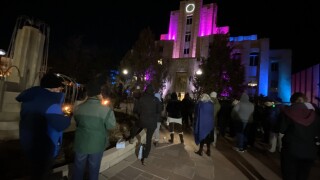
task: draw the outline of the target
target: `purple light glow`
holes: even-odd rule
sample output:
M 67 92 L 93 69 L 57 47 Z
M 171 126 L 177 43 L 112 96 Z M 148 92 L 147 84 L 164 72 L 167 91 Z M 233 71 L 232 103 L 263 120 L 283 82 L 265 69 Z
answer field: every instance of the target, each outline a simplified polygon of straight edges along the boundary
M 224 27 L 219 27 L 215 28 L 213 34 L 225 34 L 229 33 L 229 26 L 222 26 Z
M 229 74 L 228 76 L 227 72 L 224 71 L 222 77 L 224 80 L 229 81 L 230 79 Z
M 179 13 L 171 12 L 170 19 L 169 27 L 168 40 L 175 40 L 175 38 L 177 35 L 178 27 Z
M 149 69 L 145 74 L 145 81 L 147 81 L 147 82 L 151 80 L 152 80 L 151 75 L 151 73 Z
M 222 97 L 229 97 L 232 91 L 232 87 L 228 87 L 224 89 L 220 94 Z
M 212 3 L 211 5 L 210 3 L 210 8 L 205 7 L 201 8 L 200 16 L 199 31 L 198 36 L 206 36 L 212 34 L 212 30 L 215 26 L 215 24 L 213 24 L 215 18 L 217 18 L 213 15 L 216 14 L 216 9 L 213 9 Z
M 211 4 L 202 8 L 201 11 L 200 17 L 199 30 L 198 36 L 201 36 L 199 37 L 215 34 L 227 34 L 229 31 L 229 26 L 219 27 L 216 26 L 217 11 L 217 7 L 215 4 Z
M 161 34 L 160 36 L 160 40 L 168 40 L 168 34 Z

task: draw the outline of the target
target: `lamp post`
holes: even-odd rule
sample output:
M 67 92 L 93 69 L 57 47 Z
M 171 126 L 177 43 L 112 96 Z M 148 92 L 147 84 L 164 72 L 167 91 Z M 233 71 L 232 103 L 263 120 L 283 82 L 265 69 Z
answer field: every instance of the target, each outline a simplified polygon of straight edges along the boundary
M 65 98 L 63 104 L 63 110 L 68 112 L 69 111 L 71 110 L 71 107 L 73 107 L 75 102 L 78 95 L 78 91 L 77 82 L 71 78 L 63 74 L 58 73 L 57 76 L 63 79 L 65 87 Z M 66 97 L 67 99 L 70 95 L 71 92 L 71 96 L 68 103 L 66 103 Z M 72 86 L 72 89 L 70 89 L 70 86 Z
M 128 70 L 127 69 L 123 69 L 122 73 L 123 73 L 125 81 L 124 86 L 124 93 L 126 93 L 128 92 L 126 92 L 128 84 L 127 86 L 126 83 L 127 85 L 127 80 Z M 128 95 L 126 94 L 126 100 L 125 98 L 126 106 L 126 114 L 128 114 Z

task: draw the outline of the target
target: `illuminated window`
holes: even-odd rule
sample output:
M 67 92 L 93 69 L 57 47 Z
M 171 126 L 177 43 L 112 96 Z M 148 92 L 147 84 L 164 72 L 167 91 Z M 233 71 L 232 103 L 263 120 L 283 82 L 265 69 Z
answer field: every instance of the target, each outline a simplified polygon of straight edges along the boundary
M 187 20 L 186 24 L 188 25 L 192 24 L 192 16 L 187 16 Z
M 191 33 L 189 32 L 188 31 L 185 35 L 185 42 L 190 42 L 191 38 Z
M 259 60 L 259 54 L 257 53 L 250 53 L 250 61 L 249 66 L 258 66 Z

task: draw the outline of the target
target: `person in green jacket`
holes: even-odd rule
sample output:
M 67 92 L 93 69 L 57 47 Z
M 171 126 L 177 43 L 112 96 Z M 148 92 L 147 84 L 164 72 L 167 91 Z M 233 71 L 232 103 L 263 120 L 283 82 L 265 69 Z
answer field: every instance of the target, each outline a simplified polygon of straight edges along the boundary
M 109 107 L 101 104 L 101 86 L 95 82 L 90 82 L 87 87 L 87 95 L 88 97 L 86 101 L 75 108 L 74 114 L 74 118 L 76 122 L 77 127 L 75 132 L 74 151 L 75 151 L 74 166 L 72 178 L 74 180 L 82 180 L 84 175 L 85 168 L 88 161 L 89 177 L 90 180 L 98 180 L 100 165 L 104 150 L 109 146 L 109 137 L 108 130 L 115 128 L 116 124 L 115 116 L 113 110 Z

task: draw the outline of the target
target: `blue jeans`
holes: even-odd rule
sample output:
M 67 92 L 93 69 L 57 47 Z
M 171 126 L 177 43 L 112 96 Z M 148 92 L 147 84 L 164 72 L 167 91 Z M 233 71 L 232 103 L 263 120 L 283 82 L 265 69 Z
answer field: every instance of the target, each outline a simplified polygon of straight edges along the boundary
M 244 122 L 238 121 L 236 126 L 237 126 L 236 131 L 237 143 L 237 147 L 242 150 L 246 149 L 247 139 L 245 132 L 245 131 L 247 124 L 248 123 Z
M 89 176 L 89 180 L 98 180 L 100 167 L 101 161 L 103 154 L 103 152 L 100 152 L 92 154 L 87 154 L 79 153 L 75 152 L 74 166 L 72 174 L 72 179 L 75 180 L 82 180 L 84 175 L 85 169 L 87 163 L 88 161 Z

